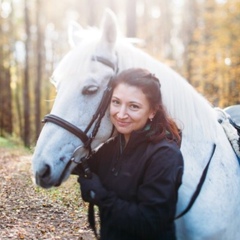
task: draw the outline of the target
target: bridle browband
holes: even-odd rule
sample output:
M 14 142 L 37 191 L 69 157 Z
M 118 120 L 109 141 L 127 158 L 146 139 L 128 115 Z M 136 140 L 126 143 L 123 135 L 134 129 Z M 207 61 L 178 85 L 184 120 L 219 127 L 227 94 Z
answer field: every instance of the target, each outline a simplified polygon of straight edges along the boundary
M 91 60 L 94 61 L 100 62 L 101 63 L 111 68 L 112 68 L 116 75 L 117 72 L 118 74 L 118 66 L 113 63 L 107 59 L 99 56 L 92 56 Z
M 73 134 L 79 138 L 83 143 L 83 147 L 88 150 L 88 151 L 90 155 L 92 150 L 91 148 L 91 144 L 97 133 L 101 123 L 101 121 L 108 107 L 112 93 L 112 77 L 111 77 L 105 90 L 104 91 L 101 101 L 97 109 L 90 122 L 84 131 L 64 119 L 57 116 L 53 114 L 48 114 L 43 118 L 42 122 L 45 123 L 50 122 L 55 124 L 65 129 Z M 90 59 L 93 61 L 97 61 L 113 69 L 115 75 L 116 73 L 117 75 L 118 70 L 112 62 L 107 59 L 104 58 L 99 56 L 94 56 Z M 92 133 L 88 134 L 89 130 L 92 128 L 93 127 Z

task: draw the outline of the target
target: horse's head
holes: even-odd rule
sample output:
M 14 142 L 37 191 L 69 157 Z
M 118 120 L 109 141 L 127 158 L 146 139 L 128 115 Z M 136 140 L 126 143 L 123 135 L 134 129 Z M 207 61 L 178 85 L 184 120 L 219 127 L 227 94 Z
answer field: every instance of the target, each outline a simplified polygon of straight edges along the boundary
M 56 116 L 75 126 L 83 132 L 88 139 L 95 125 L 90 126 L 88 131 L 84 133 L 92 119 L 102 98 L 104 90 L 110 79 L 115 73 L 115 67 L 117 67 L 117 58 L 115 50 L 115 46 L 117 35 L 117 29 L 114 16 L 109 10 L 105 14 L 102 26 L 101 31 L 91 30 L 85 31 L 79 27 L 76 32 L 76 24 L 69 35 L 71 45 L 75 47 L 65 56 L 53 74 L 52 79 L 57 91 L 57 95 L 51 112 L 51 116 Z M 79 146 L 84 144 L 84 138 L 78 137 L 71 132 L 55 123 L 50 119 L 46 118 L 46 123 L 42 130 L 38 140 L 33 159 L 33 169 L 37 184 L 45 188 L 60 185 L 62 181 L 66 180 L 76 165 L 75 163 L 69 164 L 69 162 L 75 149 Z M 109 117 L 108 110 L 102 119 L 99 128 L 95 137 L 91 143 L 91 147 L 95 148 L 101 143 L 107 140 L 111 134 L 112 128 Z M 78 153 L 82 158 L 88 154 L 88 150 L 83 147 Z M 86 37 L 86 33 L 90 35 Z

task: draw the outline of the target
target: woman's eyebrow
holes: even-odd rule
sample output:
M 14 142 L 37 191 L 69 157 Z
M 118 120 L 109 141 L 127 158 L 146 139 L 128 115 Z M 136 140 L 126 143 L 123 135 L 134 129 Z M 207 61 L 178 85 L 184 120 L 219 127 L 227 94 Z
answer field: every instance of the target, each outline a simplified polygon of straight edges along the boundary
M 128 103 L 135 104 L 142 106 L 143 105 L 139 102 L 133 101 L 131 101 Z
M 116 96 L 112 95 L 112 98 L 119 99 L 117 100 L 121 99 Z

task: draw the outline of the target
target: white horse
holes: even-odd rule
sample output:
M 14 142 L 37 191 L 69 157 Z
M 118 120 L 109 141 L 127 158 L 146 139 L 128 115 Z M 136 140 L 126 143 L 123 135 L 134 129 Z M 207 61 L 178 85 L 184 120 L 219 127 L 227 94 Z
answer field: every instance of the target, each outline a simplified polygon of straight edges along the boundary
M 183 136 L 181 150 L 183 154 L 185 166 L 184 170 L 183 183 L 179 191 L 178 214 L 186 207 L 194 191 L 213 150 L 214 143 L 216 148 L 208 170 L 207 176 L 200 193 L 194 204 L 188 213 L 176 221 L 178 239 L 189 240 L 238 240 L 240 235 L 240 167 L 236 156 L 221 126 L 218 122 L 215 111 L 207 101 L 183 78 L 171 69 L 130 44 L 127 40 L 119 36 L 115 16 L 111 11 L 106 11 L 101 28 L 84 30 L 80 27 L 70 32 L 73 49 L 64 57 L 53 74 L 53 82 L 57 90 L 57 95 L 51 113 L 62 118 L 83 130 L 86 128 L 96 110 L 108 81 L 115 73 L 113 69 L 102 61 L 93 60 L 93 57 L 101 57 L 110 62 L 121 71 L 128 68 L 135 67 L 147 68 L 160 79 L 164 105 L 169 113 L 183 130 Z M 59 185 L 68 178 L 76 164 L 68 164 L 75 149 L 82 144 L 81 140 L 72 133 L 52 122 L 46 122 L 38 140 L 33 159 L 33 170 L 37 184 L 45 188 Z M 107 140 L 111 134 L 112 128 L 107 110 L 96 136 L 91 143 L 92 149 Z M 78 153 L 83 157 L 87 155 L 87 150 L 82 147 Z

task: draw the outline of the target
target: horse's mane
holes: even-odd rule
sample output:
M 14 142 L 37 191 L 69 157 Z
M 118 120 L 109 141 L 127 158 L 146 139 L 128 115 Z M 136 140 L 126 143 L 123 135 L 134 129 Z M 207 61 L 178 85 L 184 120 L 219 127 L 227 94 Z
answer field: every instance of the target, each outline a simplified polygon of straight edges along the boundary
M 143 51 L 135 47 L 122 37 L 118 37 L 116 45 L 116 50 L 118 61 L 118 66 L 120 70 L 132 67 L 141 67 L 146 68 L 156 75 L 160 80 L 163 99 L 164 104 L 169 114 L 177 123 L 182 130 L 183 128 L 183 135 L 187 135 L 189 140 L 193 137 L 199 136 L 200 138 L 204 137 L 210 140 L 216 138 L 216 128 L 217 122 L 215 112 L 207 100 L 201 95 L 182 77 L 170 68 L 153 58 Z M 62 79 L 66 79 L 73 74 L 82 74 L 78 72 L 79 64 L 86 64 L 89 56 L 93 55 L 100 38 L 100 36 L 98 29 L 88 29 L 84 34 L 81 44 L 68 53 L 54 72 L 54 76 L 56 75 Z M 203 135 L 199 135 L 200 131 Z
M 141 50 L 131 45 L 123 39 L 118 45 L 117 52 L 118 52 L 119 64 L 120 69 L 124 69 L 130 67 L 142 67 L 146 68 L 156 75 L 160 81 L 164 105 L 169 114 L 178 124 L 181 129 L 183 129 L 183 134 L 188 136 L 188 138 L 199 136 L 200 138 L 204 137 L 210 140 L 216 138 L 216 127 L 218 123 L 216 117 L 215 112 L 209 102 L 200 94 L 181 76 L 169 67 L 153 58 L 149 55 Z M 200 131 L 203 135 L 199 135 Z

